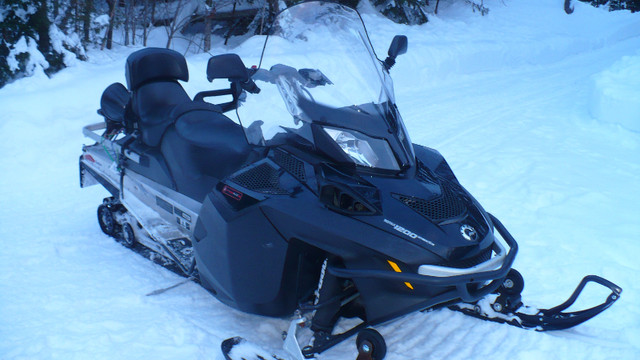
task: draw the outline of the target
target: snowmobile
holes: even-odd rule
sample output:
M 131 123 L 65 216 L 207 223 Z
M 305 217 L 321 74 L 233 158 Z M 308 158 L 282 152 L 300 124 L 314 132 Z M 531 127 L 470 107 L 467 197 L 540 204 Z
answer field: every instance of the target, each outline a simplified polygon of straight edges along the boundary
M 389 72 L 398 56 L 408 51 L 407 37 L 395 36 L 383 61 L 378 59 L 358 11 L 336 3 L 313 1 L 291 6 L 277 15 L 268 35 L 252 37 L 244 45 L 262 49 L 259 65 L 248 69 L 236 53 L 211 56 L 206 69 L 207 80 L 227 85 L 200 92 L 192 99 L 179 84 L 189 80 L 186 58 L 171 49 L 147 48 L 132 53 L 125 62 L 126 86 L 115 82 L 104 91 L 98 112 L 105 120 L 82 129 L 96 143 L 84 146 L 80 158 L 80 187 L 101 184 L 111 195 L 97 208 L 100 229 L 128 247 L 150 250 L 183 275 L 195 280 L 223 303 L 241 311 L 272 317 L 292 317 L 281 354 L 258 353 L 252 358 L 309 359 L 357 333 L 358 359 L 382 359 L 387 351 L 383 337 L 371 327 L 413 312 L 447 307 L 476 317 L 540 331 L 564 329 L 584 322 L 611 306 L 619 298 L 622 288 L 598 276 L 586 276 L 566 302 L 550 309 L 536 309 L 522 304 L 523 277 L 512 266 L 518 250 L 517 242 L 498 219 L 489 213 L 462 186 L 439 151 L 412 143 L 397 108 Z M 567 312 L 587 283 L 594 282 L 612 291 L 603 303 L 584 310 Z M 221 346 L 226 359 L 250 358 L 242 352 L 252 345 L 240 337 L 226 339 Z M 336 325 L 344 319 L 355 325 L 341 332 Z

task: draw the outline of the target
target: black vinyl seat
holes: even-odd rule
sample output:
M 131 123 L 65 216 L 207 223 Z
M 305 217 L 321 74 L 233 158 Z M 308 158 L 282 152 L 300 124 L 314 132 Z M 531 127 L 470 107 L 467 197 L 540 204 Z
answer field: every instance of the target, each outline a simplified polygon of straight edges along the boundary
M 132 96 L 132 109 L 139 118 L 139 127 L 141 134 L 141 139 L 144 144 L 153 147 L 159 146 L 162 137 L 168 126 L 169 126 L 175 121 L 170 115 L 173 109 L 178 105 L 192 101 L 180 85 L 174 81 L 162 81 L 149 83 L 140 87 Z
M 247 142 L 242 128 L 219 111 L 219 107 L 205 102 L 193 102 L 189 104 L 183 104 L 176 107 L 172 115 L 177 117 L 175 125 L 168 128 L 162 141 L 161 150 L 173 175 L 178 191 L 201 202 L 217 182 L 229 175 L 256 156 L 252 147 Z
M 172 50 L 156 48 L 146 48 L 131 54 L 127 60 L 126 69 L 127 84 L 131 95 L 131 110 L 137 121 L 140 137 L 130 148 L 143 156 L 140 164 L 129 164 L 130 169 L 163 185 L 171 188 L 198 201 L 202 201 L 218 182 L 251 160 L 264 155 L 248 144 L 242 127 L 224 115 L 220 106 L 202 101 L 192 101 L 177 80 L 188 81 L 188 73 L 186 61 L 182 55 Z
M 160 48 L 146 48 L 135 52 L 127 58 L 125 73 L 129 90 L 132 94 L 131 101 L 131 108 L 138 121 L 138 127 L 140 131 L 142 143 L 148 146 L 155 147 L 159 146 L 163 135 L 167 128 L 172 124 L 174 119 L 169 115 L 177 105 L 192 101 L 177 80 L 188 81 L 189 77 L 188 70 L 185 58 L 179 53 L 172 50 Z

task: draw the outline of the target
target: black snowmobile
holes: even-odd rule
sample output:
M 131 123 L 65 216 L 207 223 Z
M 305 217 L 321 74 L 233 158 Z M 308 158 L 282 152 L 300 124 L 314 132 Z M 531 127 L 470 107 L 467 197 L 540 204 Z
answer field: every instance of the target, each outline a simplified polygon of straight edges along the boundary
M 458 181 L 445 160 L 437 151 L 411 142 L 396 106 L 389 72 L 397 56 L 407 51 L 407 37 L 395 36 L 384 61 L 377 58 L 358 12 L 335 3 L 307 2 L 288 8 L 277 15 L 269 36 L 249 39 L 244 46 L 259 41 L 262 52 L 259 66 L 248 69 L 236 54 L 212 56 L 205 71 L 209 80 L 223 79 L 230 87 L 200 92 L 192 100 L 177 81 L 189 81 L 185 57 L 169 49 L 145 48 L 130 55 L 126 63 L 127 87 L 115 82 L 104 91 L 99 112 L 106 121 L 85 127 L 84 134 L 97 142 L 84 147 L 80 160 L 81 187 L 99 183 L 112 194 L 97 209 L 101 229 L 129 247 L 144 248 L 158 254 L 177 271 L 197 281 L 223 303 L 246 312 L 275 317 L 293 316 L 280 358 L 307 359 L 357 333 L 358 359 L 383 359 L 387 348 L 381 335 L 369 327 L 408 313 L 447 306 L 475 317 L 543 331 L 568 328 L 584 322 L 614 304 L 622 289 L 599 276 L 586 276 L 569 299 L 555 308 L 540 310 L 523 305 L 520 295 L 524 285 L 522 277 L 512 266 L 519 246 L 499 220 L 485 211 Z M 588 282 L 599 283 L 612 291 L 603 303 L 585 310 L 566 313 Z M 221 346 L 227 360 L 246 342 L 240 338 L 227 339 Z M 359 324 L 338 334 L 334 325 L 343 318 L 360 318 Z

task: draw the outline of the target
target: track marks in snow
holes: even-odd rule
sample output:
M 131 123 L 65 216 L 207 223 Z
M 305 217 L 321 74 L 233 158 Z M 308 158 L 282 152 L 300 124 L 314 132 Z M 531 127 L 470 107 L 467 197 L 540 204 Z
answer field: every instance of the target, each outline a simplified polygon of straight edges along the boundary
M 494 354 L 499 346 L 501 353 L 510 353 L 515 352 L 515 345 L 502 344 L 491 339 L 502 337 L 507 330 L 502 326 L 471 319 L 464 315 L 445 309 L 431 312 L 412 314 L 405 317 L 394 323 L 379 328 L 387 340 L 389 347 L 388 359 L 459 359 L 480 358 Z

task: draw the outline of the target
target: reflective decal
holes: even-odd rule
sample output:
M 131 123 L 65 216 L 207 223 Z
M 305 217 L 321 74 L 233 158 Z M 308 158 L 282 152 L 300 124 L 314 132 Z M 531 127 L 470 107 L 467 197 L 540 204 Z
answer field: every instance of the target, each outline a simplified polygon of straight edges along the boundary
M 432 242 L 401 226 L 396 224 L 389 220 L 385 219 L 384 220 L 385 223 L 391 226 L 397 231 L 413 239 L 419 239 L 432 246 L 436 245 Z

